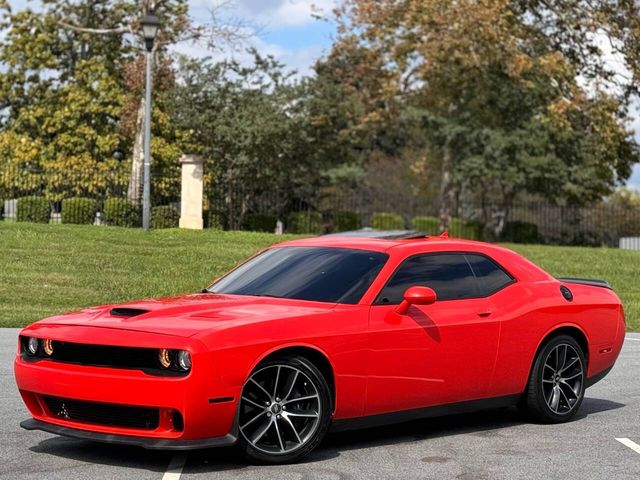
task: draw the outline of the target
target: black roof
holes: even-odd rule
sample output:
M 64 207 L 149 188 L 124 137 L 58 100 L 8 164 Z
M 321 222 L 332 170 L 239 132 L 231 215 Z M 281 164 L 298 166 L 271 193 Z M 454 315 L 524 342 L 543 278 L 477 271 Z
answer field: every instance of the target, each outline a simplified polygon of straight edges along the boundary
M 407 239 L 414 239 L 423 238 L 427 236 L 424 232 L 413 230 L 378 230 L 370 228 L 362 228 L 364 229 L 336 233 L 325 235 L 328 236 L 353 237 L 368 238 L 394 240 Z

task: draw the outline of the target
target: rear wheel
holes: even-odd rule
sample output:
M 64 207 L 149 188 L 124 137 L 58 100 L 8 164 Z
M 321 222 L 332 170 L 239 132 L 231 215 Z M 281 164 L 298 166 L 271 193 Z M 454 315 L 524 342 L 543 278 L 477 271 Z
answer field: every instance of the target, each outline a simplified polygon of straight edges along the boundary
M 256 462 L 277 464 L 294 462 L 311 452 L 320 442 L 327 432 L 331 418 L 331 402 L 330 391 L 326 381 L 318 369 L 306 357 L 292 356 L 269 361 L 256 368 L 244 385 L 239 406 L 239 426 L 240 434 L 239 445 L 246 457 Z
M 524 400 L 525 411 L 536 420 L 546 423 L 560 423 L 568 421 L 574 416 L 583 401 L 585 389 L 586 361 L 582 349 L 574 338 L 566 335 L 561 335 L 551 339 L 541 350 L 535 359 Z

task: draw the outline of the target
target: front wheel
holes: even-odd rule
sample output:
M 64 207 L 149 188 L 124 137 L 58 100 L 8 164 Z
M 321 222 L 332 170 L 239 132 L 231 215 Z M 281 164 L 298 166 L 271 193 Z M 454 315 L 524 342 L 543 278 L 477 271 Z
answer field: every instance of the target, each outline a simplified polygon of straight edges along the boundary
M 550 340 L 541 350 L 536 357 L 524 398 L 524 406 L 527 413 L 536 420 L 546 423 L 560 423 L 568 421 L 575 415 L 583 400 L 585 391 L 586 361 L 582 349 L 574 338 L 566 335 L 560 335 Z
M 326 381 L 316 366 L 304 357 L 290 356 L 266 362 L 255 369 L 244 385 L 239 405 L 239 446 L 248 459 L 261 463 L 279 464 L 295 462 L 309 453 L 318 445 L 327 432 L 331 419 L 331 400 L 330 391 Z

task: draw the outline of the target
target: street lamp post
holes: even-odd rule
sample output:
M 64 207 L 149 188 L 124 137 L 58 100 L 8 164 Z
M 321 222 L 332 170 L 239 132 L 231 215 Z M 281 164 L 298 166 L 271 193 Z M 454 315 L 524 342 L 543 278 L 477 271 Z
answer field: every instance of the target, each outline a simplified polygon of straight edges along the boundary
M 142 31 L 145 42 L 146 52 L 146 75 L 145 98 L 145 123 L 144 146 L 143 181 L 143 226 L 144 230 L 148 230 L 150 226 L 150 215 L 151 211 L 150 200 L 150 143 L 151 135 L 152 71 L 153 58 L 152 53 L 155 39 L 159 26 L 159 18 L 149 11 L 141 21 Z

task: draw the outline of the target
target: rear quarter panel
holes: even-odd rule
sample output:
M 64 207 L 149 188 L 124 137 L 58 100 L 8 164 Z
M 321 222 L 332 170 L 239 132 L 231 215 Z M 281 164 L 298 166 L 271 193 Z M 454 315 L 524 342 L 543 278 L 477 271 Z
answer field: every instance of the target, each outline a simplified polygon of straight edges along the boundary
M 613 365 L 620 351 L 624 337 L 624 323 L 620 301 L 613 291 L 605 288 L 573 284 L 565 284 L 573 292 L 573 301 L 569 302 L 560 293 L 561 283 L 556 280 L 547 280 L 536 282 L 519 282 L 497 293 L 493 298 L 500 307 L 503 318 L 492 389 L 496 395 L 505 395 L 523 392 L 537 351 L 550 334 L 563 327 L 570 327 L 580 330 L 588 341 L 587 376 L 590 377 Z

